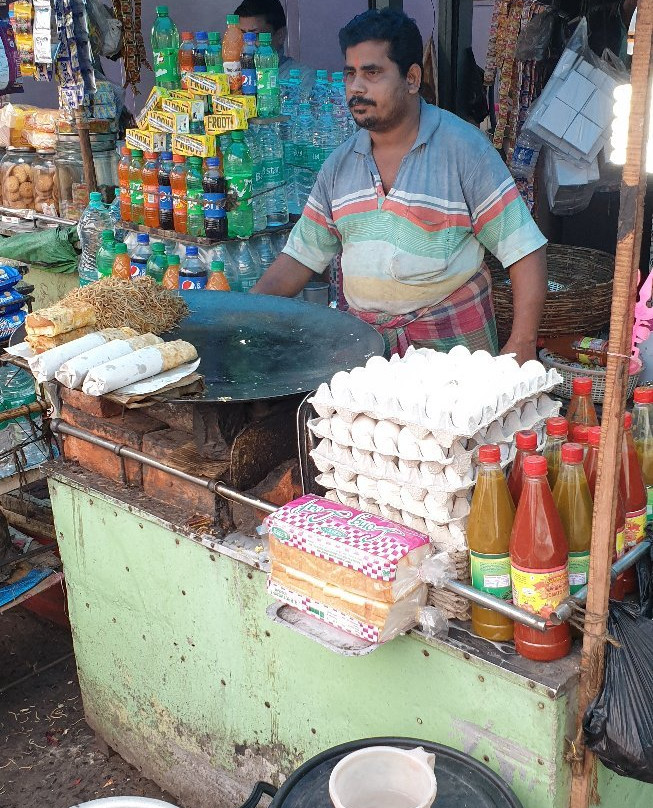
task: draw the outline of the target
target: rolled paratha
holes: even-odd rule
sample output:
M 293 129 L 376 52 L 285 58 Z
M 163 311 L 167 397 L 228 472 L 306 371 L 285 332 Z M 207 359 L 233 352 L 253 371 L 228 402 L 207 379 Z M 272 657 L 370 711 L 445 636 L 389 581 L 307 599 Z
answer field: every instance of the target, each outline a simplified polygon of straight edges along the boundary
M 47 308 L 28 314 L 25 321 L 26 332 L 30 336 L 39 336 L 54 337 L 87 326 L 94 326 L 96 322 L 95 310 L 90 304 L 81 302 L 73 307 L 57 304 Z
M 52 337 L 27 335 L 25 340 L 36 354 L 40 354 L 80 338 L 88 334 L 95 333 L 96 329 L 91 326 L 87 326 Z

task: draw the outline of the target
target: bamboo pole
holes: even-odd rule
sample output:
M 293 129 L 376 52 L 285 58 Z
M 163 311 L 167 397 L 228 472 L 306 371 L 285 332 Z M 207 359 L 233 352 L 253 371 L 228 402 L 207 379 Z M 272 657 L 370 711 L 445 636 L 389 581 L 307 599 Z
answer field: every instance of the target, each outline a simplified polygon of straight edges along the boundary
M 88 122 L 84 119 L 82 106 L 75 110 L 76 126 L 79 137 L 84 176 L 89 193 L 97 190 L 97 182 L 90 138 Z
M 653 0 L 640 0 L 631 75 L 632 93 L 626 164 L 623 170 L 610 330 L 609 348 L 594 512 L 585 631 L 582 650 L 576 739 L 570 755 L 572 766 L 571 808 L 587 808 L 595 796 L 595 757 L 583 746 L 582 720 L 588 705 L 597 694 L 603 679 L 606 622 L 610 582 L 610 572 L 625 404 L 640 254 L 644 196 L 646 185 L 646 160 L 651 94 L 651 64 L 653 37 Z

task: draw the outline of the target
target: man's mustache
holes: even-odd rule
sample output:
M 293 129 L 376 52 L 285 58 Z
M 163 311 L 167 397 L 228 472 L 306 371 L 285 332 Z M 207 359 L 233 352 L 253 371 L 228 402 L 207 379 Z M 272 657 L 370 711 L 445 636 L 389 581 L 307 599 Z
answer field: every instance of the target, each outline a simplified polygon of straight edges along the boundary
M 354 106 L 372 106 L 370 107 L 377 106 L 375 102 L 369 99 L 354 97 L 353 96 L 348 103 L 349 108 L 352 108 Z

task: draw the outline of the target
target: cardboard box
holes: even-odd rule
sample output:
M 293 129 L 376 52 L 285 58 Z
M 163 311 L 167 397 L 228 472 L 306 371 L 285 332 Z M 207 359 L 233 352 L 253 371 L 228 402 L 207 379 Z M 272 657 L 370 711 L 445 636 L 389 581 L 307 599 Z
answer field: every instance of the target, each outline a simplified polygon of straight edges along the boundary
M 216 105 L 225 100 L 235 103 L 244 108 L 247 119 L 257 116 L 258 111 L 257 109 L 256 96 L 252 95 L 232 95 L 227 98 L 217 97 L 212 99 L 215 111 Z
M 184 81 L 188 89 L 196 95 L 207 95 L 219 97 L 229 95 L 229 82 L 227 74 L 191 73 L 184 73 Z
M 164 111 L 153 111 L 148 114 L 148 127 L 153 131 L 175 134 L 188 134 L 190 126 L 189 115 L 185 113 L 170 112 Z
M 126 132 L 126 145 L 131 148 L 146 151 L 156 152 L 169 151 L 171 147 L 171 136 L 168 134 L 139 129 L 128 129 Z
M 216 156 L 217 152 L 215 135 L 172 135 L 172 152 L 186 156 L 211 157 Z
M 205 115 L 205 104 L 203 100 L 193 97 L 192 99 L 188 98 L 170 98 L 163 100 L 161 107 L 164 112 L 175 113 L 182 113 L 188 115 L 191 121 L 195 122 L 203 120 Z
M 244 110 L 237 110 L 223 111 L 205 117 L 204 124 L 207 135 L 221 135 L 232 131 L 248 129 L 248 125 L 245 117 Z
M 162 108 L 161 105 L 163 100 L 169 96 L 169 91 L 155 86 L 150 93 L 141 111 L 134 116 L 138 127 L 142 129 L 145 128 L 149 112 Z

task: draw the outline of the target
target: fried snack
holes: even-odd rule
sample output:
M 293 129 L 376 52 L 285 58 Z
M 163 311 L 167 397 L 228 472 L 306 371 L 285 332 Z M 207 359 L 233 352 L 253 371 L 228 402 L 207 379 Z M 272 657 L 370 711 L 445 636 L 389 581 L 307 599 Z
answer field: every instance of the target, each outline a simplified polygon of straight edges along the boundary
M 67 305 L 63 301 L 50 307 L 28 314 L 25 321 L 25 326 L 28 336 L 39 336 L 54 337 L 87 326 L 91 327 L 96 325 L 95 311 L 91 305 L 82 301 L 74 305 Z
M 61 334 L 51 337 L 39 335 L 27 335 L 26 340 L 37 355 L 51 349 L 68 343 L 91 333 L 95 330 L 92 326 L 86 326 Z

